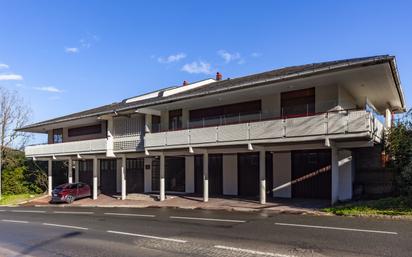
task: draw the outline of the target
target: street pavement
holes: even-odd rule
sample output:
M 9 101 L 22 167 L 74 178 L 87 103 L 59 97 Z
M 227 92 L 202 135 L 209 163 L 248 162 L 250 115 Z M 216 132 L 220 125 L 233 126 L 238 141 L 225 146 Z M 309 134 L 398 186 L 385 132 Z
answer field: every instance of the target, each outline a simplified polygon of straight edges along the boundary
M 303 256 L 411 256 L 412 248 L 412 221 L 370 218 L 279 214 L 235 212 L 203 210 L 189 210 L 166 208 L 107 208 L 63 207 L 0 207 L 0 256 L 127 256 L 275 256 L 280 257 Z

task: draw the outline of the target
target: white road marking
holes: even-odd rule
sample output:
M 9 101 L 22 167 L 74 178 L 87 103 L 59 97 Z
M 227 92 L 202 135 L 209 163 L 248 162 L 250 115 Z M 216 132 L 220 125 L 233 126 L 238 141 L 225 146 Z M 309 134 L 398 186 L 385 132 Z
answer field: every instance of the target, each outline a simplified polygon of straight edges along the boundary
M 103 213 L 106 215 L 122 216 L 126 216 L 139 217 L 157 217 L 154 215 L 138 214 L 134 214 L 122 213 Z
M 375 230 L 357 229 L 351 228 L 337 227 L 323 226 L 309 225 L 299 224 L 281 223 L 275 223 L 275 225 L 286 226 L 300 227 L 313 228 L 321 229 L 338 230 L 348 231 L 363 232 L 372 233 L 391 234 L 395 235 L 399 234 L 397 232 L 385 231 Z
M 48 226 L 60 227 L 65 228 L 70 228 L 82 230 L 88 230 L 88 228 L 75 226 L 66 225 L 58 224 L 46 223 L 42 223 L 43 225 Z
M 175 219 L 181 219 L 196 220 L 209 221 L 226 222 L 239 223 L 243 223 L 247 221 L 243 220 L 239 220 L 223 219 L 205 218 L 191 217 L 175 216 L 171 216 L 168 218 Z
M 150 239 L 154 239 L 168 241 L 180 243 L 185 243 L 188 241 L 182 240 L 169 238 L 153 236 L 141 234 L 127 233 L 128 232 L 115 231 L 109 230 L 106 232 L 110 233 L 124 235 L 132 236 L 137 237 L 147 238 Z
M 94 214 L 94 212 L 82 212 L 66 211 L 55 211 L 52 213 L 59 214 L 85 214 L 87 215 Z
M 257 255 L 261 255 L 279 257 L 291 257 L 294 255 L 277 254 L 279 253 L 264 252 L 247 249 L 231 247 L 219 245 L 215 245 L 214 247 L 220 249 L 228 250 L 233 251 L 247 253 Z
M 35 210 L 11 210 L 11 212 L 20 213 L 44 213 L 47 211 Z
M 0 212 L 5 212 L 7 210 L 0 210 Z
M 3 222 L 7 222 L 18 223 L 25 223 L 23 224 L 30 223 L 28 221 L 16 220 L 2 219 Z

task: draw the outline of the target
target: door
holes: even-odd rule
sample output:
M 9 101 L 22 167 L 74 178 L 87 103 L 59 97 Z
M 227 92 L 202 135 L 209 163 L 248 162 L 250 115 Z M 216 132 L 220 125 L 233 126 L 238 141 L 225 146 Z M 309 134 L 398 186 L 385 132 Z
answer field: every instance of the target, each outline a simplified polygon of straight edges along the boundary
M 266 152 L 266 192 L 268 197 L 272 197 L 273 195 L 272 191 L 273 189 L 273 156 L 270 152 Z
M 117 179 L 117 161 L 114 159 L 107 159 L 103 160 L 100 160 L 100 189 L 101 193 L 106 194 L 115 194 L 116 192 L 117 187 L 116 183 Z
M 238 155 L 238 192 L 239 196 L 254 197 L 259 196 L 259 153 L 243 153 Z
M 126 162 L 126 192 L 129 193 L 143 193 L 144 191 L 144 158 L 136 158 L 132 159 L 127 159 Z
M 223 195 L 223 161 L 222 154 L 210 154 L 208 163 L 209 167 L 209 195 Z M 203 194 L 203 155 L 195 155 L 195 193 L 199 194 Z
M 152 160 L 152 191 L 159 191 L 160 183 L 160 159 L 158 158 L 156 158 Z
M 56 186 L 68 183 L 68 165 L 63 161 L 53 161 L 52 164 L 52 185 L 54 189 Z
M 297 198 L 307 198 L 326 199 L 330 199 L 331 195 L 331 154 L 330 150 L 313 150 L 309 151 L 292 151 L 292 181 L 298 181 L 292 184 L 292 197 Z
M 185 192 L 185 158 L 183 157 L 166 157 L 165 160 L 165 185 L 166 191 L 179 192 Z
M 79 162 L 79 182 L 82 182 L 88 185 L 92 188 L 93 186 L 93 161 L 91 160 L 82 160 L 80 161 Z

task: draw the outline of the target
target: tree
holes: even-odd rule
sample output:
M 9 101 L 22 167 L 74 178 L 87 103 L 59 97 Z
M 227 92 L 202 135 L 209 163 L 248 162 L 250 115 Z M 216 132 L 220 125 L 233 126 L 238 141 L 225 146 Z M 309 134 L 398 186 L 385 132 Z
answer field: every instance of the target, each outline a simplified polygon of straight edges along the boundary
M 4 88 L 0 87 L 0 200 L 1 198 L 1 177 L 3 164 L 13 160 L 7 158 L 7 152 L 16 149 L 20 150 L 24 148 L 29 138 L 27 134 L 15 130 L 18 128 L 22 127 L 27 124 L 29 119 L 30 109 L 24 102 L 22 98 L 18 95 L 16 91 L 11 91 Z

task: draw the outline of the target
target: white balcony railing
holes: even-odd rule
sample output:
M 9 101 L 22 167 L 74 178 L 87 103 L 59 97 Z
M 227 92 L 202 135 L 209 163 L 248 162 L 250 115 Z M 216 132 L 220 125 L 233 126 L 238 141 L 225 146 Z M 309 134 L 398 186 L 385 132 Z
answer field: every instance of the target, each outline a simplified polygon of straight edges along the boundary
M 30 157 L 43 156 L 60 155 L 71 154 L 78 154 L 95 153 L 106 152 L 107 148 L 107 140 L 105 137 L 100 139 L 87 140 L 53 144 L 48 144 L 28 146 L 25 148 L 25 152 L 26 156 Z
M 373 114 L 364 110 L 348 110 L 346 111 L 338 111 L 308 116 L 283 119 L 272 119 L 227 125 L 208 126 L 200 128 L 195 128 L 173 131 L 146 134 L 144 142 L 146 148 L 157 147 L 193 145 L 204 144 L 233 142 L 238 141 L 249 141 L 266 139 L 295 138 L 309 136 L 334 135 L 343 134 L 359 134 L 363 132 L 370 132 L 376 140 L 380 141 L 383 130 L 383 126 L 381 122 L 373 116 Z

